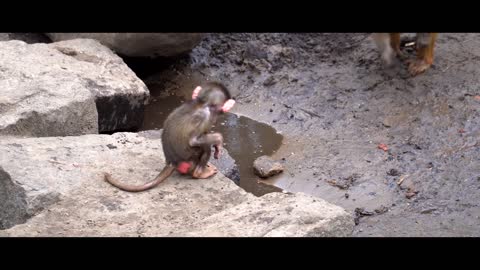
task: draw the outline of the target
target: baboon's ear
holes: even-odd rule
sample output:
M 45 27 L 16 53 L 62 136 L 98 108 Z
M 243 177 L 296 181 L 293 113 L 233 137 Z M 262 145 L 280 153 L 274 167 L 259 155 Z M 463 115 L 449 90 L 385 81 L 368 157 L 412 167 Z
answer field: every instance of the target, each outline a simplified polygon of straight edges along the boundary
M 234 106 L 235 102 L 235 100 L 231 99 L 229 99 L 229 100 L 225 102 L 222 108 L 223 113 L 224 112 L 227 112 Z
M 197 86 L 193 91 L 192 96 L 192 100 L 195 100 L 198 96 L 202 88 L 199 86 Z

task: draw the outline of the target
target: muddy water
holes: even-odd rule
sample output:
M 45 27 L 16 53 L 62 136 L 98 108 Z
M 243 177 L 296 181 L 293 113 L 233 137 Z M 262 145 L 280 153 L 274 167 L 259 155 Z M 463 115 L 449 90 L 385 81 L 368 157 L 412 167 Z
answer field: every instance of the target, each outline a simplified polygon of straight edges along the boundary
M 249 118 L 228 113 L 213 130 L 223 133 L 225 140 L 225 147 L 229 152 L 232 157 L 238 164 L 240 172 L 240 186 L 247 191 L 259 196 L 271 192 L 282 190 L 277 187 L 267 184 L 254 175 L 253 170 L 253 161 L 257 158 L 263 155 L 271 155 L 282 145 L 282 136 L 276 132 L 276 130 L 265 124 L 253 120 Z
M 275 129 L 263 123 L 258 122 L 243 116 L 238 116 L 232 113 L 227 113 L 219 118 L 217 125 L 214 127 L 214 131 L 222 133 L 224 137 L 224 146 L 228 151 L 230 155 L 236 162 L 239 168 L 240 178 L 239 186 L 258 197 L 267 193 L 281 191 L 281 189 L 265 182 L 259 179 L 253 172 L 253 161 L 257 158 L 263 155 L 272 155 L 281 146 L 283 137 L 277 133 Z M 167 93 L 156 87 L 150 87 L 152 97 L 145 111 L 144 122 L 141 130 L 161 129 L 168 114 L 183 103 L 185 99 L 176 95 Z

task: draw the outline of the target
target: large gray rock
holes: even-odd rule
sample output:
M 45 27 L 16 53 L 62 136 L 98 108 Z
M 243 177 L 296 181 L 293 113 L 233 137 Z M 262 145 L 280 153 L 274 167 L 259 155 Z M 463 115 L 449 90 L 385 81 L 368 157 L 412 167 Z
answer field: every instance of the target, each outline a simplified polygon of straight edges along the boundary
M 81 82 L 81 78 L 70 75 L 68 71 L 63 69 L 63 61 L 66 56 L 44 44 L 29 45 L 21 41 L 0 42 L 0 135 L 47 136 L 60 136 L 93 133 L 98 133 L 98 119 L 93 95 Z
M 116 130 L 123 130 L 137 127 L 142 124 L 144 107 L 150 93 L 145 85 L 128 67 L 123 60 L 95 40 L 81 39 L 48 44 L 27 44 L 21 41 L 0 42 L 0 135 L 39 136 L 60 136 L 88 134 Z
M 294 194 L 274 193 L 270 193 L 258 198 L 249 200 L 234 207 L 222 211 L 194 224 L 193 228 L 188 228 L 175 234 L 177 236 L 199 236 L 222 237 L 342 237 L 349 236 L 353 230 L 354 223 L 350 214 L 340 207 L 334 206 L 323 200 L 300 193 Z
M 1 236 L 168 236 L 193 234 L 198 236 L 221 235 L 256 236 L 316 236 L 325 235 L 344 236 L 351 232 L 352 217 L 348 218 L 343 210 L 318 199 L 303 195 L 276 194 L 258 198 L 245 192 L 230 180 L 219 174 L 210 179 L 196 180 L 175 174 L 162 184 L 151 190 L 139 193 L 131 193 L 120 191 L 103 181 L 102 171 L 110 172 L 115 177 L 126 182 L 143 182 L 157 175 L 164 163 L 159 132 L 150 131 L 142 133 L 117 133 L 113 135 L 86 135 L 77 137 L 19 138 L 3 138 L 0 142 L 0 226 L 7 229 L 0 232 Z M 242 224 L 238 228 L 227 230 L 228 225 Z M 219 221 L 222 217 L 233 220 Z M 199 230 L 205 226 L 207 231 Z
M 151 179 L 158 174 L 164 165 L 164 161 L 159 131 L 147 131 L 138 134 L 132 133 L 116 133 L 112 135 L 87 135 L 76 137 L 19 138 L 3 137 L 0 143 L 0 197 L 0 228 L 10 227 L 16 224 L 25 222 L 28 218 L 62 199 L 73 197 L 79 201 L 94 196 L 101 200 L 102 194 L 116 193 L 116 189 L 104 182 L 102 172 L 110 172 L 113 176 L 126 181 L 133 180 L 140 183 Z M 206 188 L 212 192 L 217 189 L 216 193 L 225 188 L 225 195 L 230 194 L 233 201 L 237 196 L 229 193 L 238 192 L 244 196 L 244 192 L 231 181 L 221 176 L 212 180 L 214 184 L 208 181 L 185 180 L 185 177 L 172 177 L 177 184 L 183 180 L 187 182 L 197 182 L 206 184 L 193 186 L 192 196 Z M 227 160 L 217 164 L 220 171 L 232 170 L 227 151 L 223 151 L 220 160 Z M 163 190 L 163 183 L 154 193 Z M 152 205 L 141 200 L 133 206 L 143 203 Z M 203 198 L 207 204 L 212 199 Z M 189 197 L 188 191 L 184 193 L 185 198 Z M 71 194 L 79 191 L 77 195 Z M 223 168 L 222 164 L 228 165 Z
M 205 34 L 199 33 L 46 33 L 53 41 L 60 41 L 81 38 L 89 38 L 97 40 L 117 53 L 128 56 L 145 57 L 151 57 L 158 56 L 169 57 L 188 52 L 200 43 Z

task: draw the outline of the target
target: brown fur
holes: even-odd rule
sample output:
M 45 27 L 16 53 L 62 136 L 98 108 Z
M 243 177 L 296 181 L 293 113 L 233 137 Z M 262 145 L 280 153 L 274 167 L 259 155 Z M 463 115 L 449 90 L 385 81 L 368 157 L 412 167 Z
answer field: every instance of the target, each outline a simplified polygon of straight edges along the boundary
M 414 60 L 406 60 L 410 74 L 415 76 L 424 72 L 429 69 L 432 64 L 433 64 L 435 43 L 437 38 L 438 33 L 417 33 L 417 44 L 416 42 L 417 58 Z M 387 66 L 391 65 L 394 57 L 397 57 L 403 60 L 405 58 L 400 49 L 400 33 L 374 33 L 372 37 L 380 51 L 384 62 Z M 390 43 L 390 47 L 386 45 Z

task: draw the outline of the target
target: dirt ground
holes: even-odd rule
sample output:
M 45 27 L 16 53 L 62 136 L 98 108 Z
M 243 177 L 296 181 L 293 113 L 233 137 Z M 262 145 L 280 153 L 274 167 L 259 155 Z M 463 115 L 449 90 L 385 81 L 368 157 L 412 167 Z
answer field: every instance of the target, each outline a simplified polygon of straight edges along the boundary
M 204 79 L 221 80 L 233 90 L 237 102 L 233 112 L 270 125 L 284 136 L 283 144 L 272 156 L 282 161 L 287 171 L 269 183 L 289 191 L 311 194 L 343 207 L 358 216 L 353 236 L 480 236 L 480 38 L 480 34 L 456 33 L 440 34 L 435 50 L 435 63 L 429 71 L 416 77 L 410 77 L 401 63 L 388 70 L 383 68 L 378 53 L 367 34 L 360 33 L 292 34 L 282 33 L 210 34 L 190 55 L 167 61 L 128 61 L 129 65 L 149 87 L 163 89 L 167 92 L 181 92 L 187 96 L 194 87 Z M 23 35 L 14 37 L 30 42 L 48 42 L 34 35 Z M 0 40 L 13 38 L 9 35 L 0 36 Z M 377 147 L 384 143 L 386 151 Z M 412 58 L 413 51 L 407 51 Z
M 283 144 L 272 157 L 284 161 L 286 172 L 269 182 L 287 191 L 311 194 L 343 207 L 358 216 L 354 236 L 480 236 L 480 96 L 480 35 L 458 33 L 440 34 L 435 50 L 435 63 L 429 71 L 416 77 L 409 76 L 404 65 L 398 63 L 393 69 L 385 69 L 368 34 L 355 33 L 299 34 L 254 33 L 256 34 L 211 34 L 189 55 L 167 64 L 163 63 L 146 68 L 141 65 L 130 65 L 149 86 L 156 85 L 167 90 L 192 89 L 204 78 L 224 81 L 234 92 L 237 102 L 233 112 L 269 124 L 284 136 Z M 378 144 L 386 144 L 386 151 L 378 148 Z M 412 58 L 414 51 L 406 51 Z

